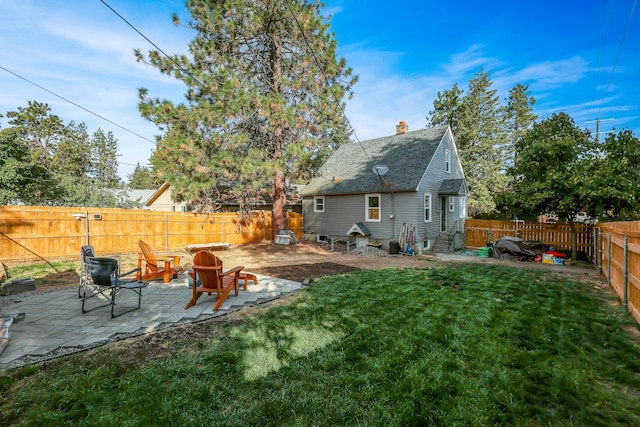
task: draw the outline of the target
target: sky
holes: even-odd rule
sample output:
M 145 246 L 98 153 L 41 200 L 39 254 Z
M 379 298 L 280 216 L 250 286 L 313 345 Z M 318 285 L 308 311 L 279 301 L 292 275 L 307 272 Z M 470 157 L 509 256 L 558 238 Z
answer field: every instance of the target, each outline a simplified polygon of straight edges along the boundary
M 354 139 L 361 141 L 394 134 L 397 122 L 404 120 L 412 131 L 424 128 L 438 93 L 451 89 L 456 82 L 465 92 L 472 77 L 481 71 L 487 72 L 501 100 L 505 103 L 509 89 L 519 83 L 529 86 L 530 95 L 536 99 L 534 111 L 542 120 L 562 111 L 570 115 L 579 127 L 595 131 L 598 119 L 601 131 L 628 129 L 640 137 L 640 10 L 636 10 L 637 0 L 540 0 L 533 2 L 496 0 L 489 2 L 465 0 L 438 1 L 426 0 L 325 0 L 324 16 L 331 17 L 331 29 L 338 44 L 338 56 L 344 58 L 359 78 L 344 112 L 354 131 Z M 154 48 L 149 40 L 168 54 L 185 53 L 194 34 L 189 30 L 174 25 L 171 18 L 174 13 L 188 20 L 184 0 L 0 0 L 0 115 L 28 105 L 29 100 L 45 103 L 65 122 L 85 123 L 91 134 L 99 128 L 113 133 L 119 144 L 119 173 L 125 182 L 137 163 L 147 165 L 159 130 L 138 112 L 138 88 L 147 88 L 150 96 L 183 102 L 184 84 L 160 73 L 152 66 L 136 62 L 134 48 L 146 53 Z M 8 127 L 6 118 L 0 118 L 0 128 Z

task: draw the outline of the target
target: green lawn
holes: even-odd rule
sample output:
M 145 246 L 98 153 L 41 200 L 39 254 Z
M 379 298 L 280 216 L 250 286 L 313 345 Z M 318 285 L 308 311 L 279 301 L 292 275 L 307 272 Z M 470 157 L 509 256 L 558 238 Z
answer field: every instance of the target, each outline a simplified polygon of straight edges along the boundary
M 589 426 L 640 425 L 640 346 L 627 331 L 636 326 L 629 314 L 593 283 L 576 282 L 545 272 L 480 264 L 457 264 L 441 269 L 364 271 L 321 279 L 317 285 L 300 291 L 288 305 L 275 306 L 240 323 L 228 323 L 224 335 L 175 347 L 172 357 L 125 365 L 110 356 L 110 346 L 102 347 L 89 363 L 81 355 L 67 357 L 41 367 L 27 367 L 7 373 L 0 381 L 0 425 L 119 425 L 329 426 L 520 425 Z

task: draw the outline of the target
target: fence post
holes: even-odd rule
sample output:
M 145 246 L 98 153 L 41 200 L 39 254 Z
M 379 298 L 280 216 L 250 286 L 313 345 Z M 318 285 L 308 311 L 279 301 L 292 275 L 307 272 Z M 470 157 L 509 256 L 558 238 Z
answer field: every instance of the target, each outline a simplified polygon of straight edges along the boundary
M 597 227 L 596 236 L 596 248 L 597 262 L 596 264 L 598 268 L 598 271 L 599 275 L 602 275 L 602 252 L 603 248 L 602 239 L 602 229 L 599 227 Z
M 624 286 L 623 291 L 624 293 L 623 304 L 626 310 L 628 306 L 628 236 L 625 235 L 624 242 Z
M 598 267 L 597 266 L 597 261 L 598 263 L 597 256 L 597 240 L 596 235 L 597 237 L 597 231 L 595 226 L 591 230 L 591 243 L 590 248 L 591 246 L 591 252 L 593 259 L 594 266 Z
M 611 233 L 609 233 L 608 238 L 608 284 L 610 288 L 611 286 L 611 258 L 612 254 L 611 245 Z

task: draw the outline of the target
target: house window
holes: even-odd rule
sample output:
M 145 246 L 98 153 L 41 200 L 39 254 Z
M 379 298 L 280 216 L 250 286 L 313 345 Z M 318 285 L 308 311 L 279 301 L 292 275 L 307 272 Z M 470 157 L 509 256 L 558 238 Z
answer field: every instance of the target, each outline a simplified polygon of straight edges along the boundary
M 451 160 L 451 151 L 447 149 L 446 151 L 445 149 L 445 171 L 446 173 L 450 173 L 451 171 L 451 166 L 450 168 Z
M 381 220 L 380 194 L 368 194 L 365 196 L 366 210 L 365 215 L 366 221 L 371 221 L 380 222 Z
M 324 196 L 315 196 L 314 199 L 314 212 L 324 212 L 325 205 L 325 201 Z
M 454 212 L 455 210 L 455 202 L 454 204 L 455 199 L 454 197 L 450 197 L 448 198 L 449 212 Z
M 176 211 L 176 207 L 175 205 L 171 205 L 171 212 L 175 212 Z
M 466 209 L 466 198 L 464 197 L 462 197 L 459 199 L 460 203 L 460 218 L 466 218 L 467 214 Z
M 424 222 L 430 222 L 432 221 L 431 214 L 431 195 L 428 193 L 426 193 L 424 199 Z
M 186 205 L 182 205 L 180 208 L 181 213 L 182 212 L 186 212 L 187 210 L 187 209 Z

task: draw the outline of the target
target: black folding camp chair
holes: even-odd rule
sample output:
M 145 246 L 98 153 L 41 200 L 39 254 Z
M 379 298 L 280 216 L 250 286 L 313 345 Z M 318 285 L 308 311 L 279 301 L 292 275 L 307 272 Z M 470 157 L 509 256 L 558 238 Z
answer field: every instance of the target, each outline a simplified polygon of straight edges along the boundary
M 118 260 L 114 258 L 92 257 L 88 257 L 88 279 L 83 287 L 84 291 L 82 297 L 82 312 L 85 313 L 101 307 L 111 305 L 111 318 L 116 317 L 134 310 L 139 309 L 141 305 L 142 289 L 148 285 L 148 282 L 136 281 L 135 276 L 130 280 L 124 280 L 121 278 L 139 272 L 138 268 L 132 270 L 124 274 L 120 274 Z M 123 290 L 130 290 L 137 294 L 138 298 L 138 302 L 137 306 L 115 314 L 114 310 L 116 303 L 116 296 Z M 90 298 L 98 297 L 102 299 L 106 299 L 106 303 L 88 309 L 84 308 L 86 303 Z
M 95 257 L 94 247 L 90 245 L 86 245 L 81 247 L 81 268 L 79 285 L 78 296 L 80 298 L 82 298 L 84 287 L 88 285 L 88 281 L 92 279 L 89 273 L 88 262 L 88 257 Z

